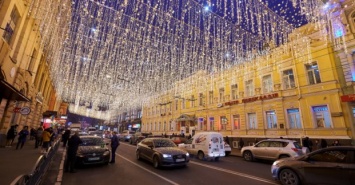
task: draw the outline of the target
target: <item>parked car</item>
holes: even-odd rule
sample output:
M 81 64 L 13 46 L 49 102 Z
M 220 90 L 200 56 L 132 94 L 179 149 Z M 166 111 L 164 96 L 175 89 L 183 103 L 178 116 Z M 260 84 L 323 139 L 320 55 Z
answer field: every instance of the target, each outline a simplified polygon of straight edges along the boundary
M 244 146 L 241 151 L 241 153 L 243 157 L 246 161 L 252 161 L 255 159 L 276 160 L 281 158 L 292 157 L 296 157 L 304 155 L 303 149 L 297 141 L 284 139 L 267 139 L 259 142 L 252 146 Z
M 193 155 L 197 155 L 198 159 L 202 160 L 207 158 L 208 159 L 212 159 L 216 161 L 218 161 L 220 157 L 224 157 L 225 153 L 224 142 L 222 134 L 217 132 L 200 132 L 198 133 L 197 133 L 190 139 L 184 143 L 179 144 L 178 146 L 184 149 L 188 152 Z
M 274 162 L 271 168 L 272 177 L 280 182 L 285 185 L 312 184 L 332 184 L 351 185 L 355 184 L 355 146 L 338 146 L 334 147 L 331 147 L 320 149 L 297 158 L 291 158 L 281 159 Z
M 178 144 L 185 143 L 186 143 L 188 139 L 184 137 L 180 136 L 182 137 L 176 136 L 172 137 L 171 139 L 174 143 L 178 145 Z
M 231 153 L 231 148 L 229 144 L 225 142 L 224 145 L 225 152 L 225 156 L 229 156 Z
M 138 160 L 143 159 L 145 159 L 153 163 L 154 168 L 158 168 L 162 166 L 168 167 L 175 166 L 186 166 L 189 161 L 189 153 L 184 150 L 180 148 L 169 139 L 167 138 L 146 138 L 139 143 L 137 144 L 136 153 L 136 157 Z
M 110 153 L 111 153 L 108 147 L 107 148 L 108 143 L 104 143 L 104 140 L 99 136 L 91 136 L 87 135 L 89 136 L 80 136 L 80 138 L 83 142 L 79 147 L 77 153 L 77 158 L 76 162 L 79 164 L 87 165 L 88 164 L 108 164 L 110 159 Z
M 104 136 L 105 136 L 103 131 L 99 130 L 95 131 L 90 131 L 88 135 L 98 136 L 102 138 L 104 138 Z
M 131 142 L 129 143 L 135 145 L 150 135 L 150 133 L 136 132 L 136 133 L 132 135 L 129 142 Z
M 135 131 L 125 130 L 123 132 L 118 135 L 120 140 L 127 141 L 128 142 L 133 134 L 135 134 Z

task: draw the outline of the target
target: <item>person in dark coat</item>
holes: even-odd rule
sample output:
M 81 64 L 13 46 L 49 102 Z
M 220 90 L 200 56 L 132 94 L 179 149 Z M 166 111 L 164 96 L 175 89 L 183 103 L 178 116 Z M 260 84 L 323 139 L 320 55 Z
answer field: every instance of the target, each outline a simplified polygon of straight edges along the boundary
M 239 145 L 240 148 L 243 148 L 244 144 L 244 142 L 242 138 L 240 138 Z
M 119 140 L 117 136 L 117 132 L 115 131 L 114 130 L 113 135 L 111 139 L 111 149 L 112 153 L 111 155 L 111 159 L 110 163 L 115 163 L 115 153 L 118 146 L 120 145 Z
M 64 134 L 62 136 L 63 147 L 66 147 L 66 145 L 70 136 L 70 132 L 71 133 L 69 129 L 68 129 L 66 130 L 65 130 Z
M 303 147 L 307 147 L 308 148 L 310 152 L 312 152 L 313 142 L 308 138 L 310 137 L 306 137 L 303 141 Z
M 74 135 L 69 138 L 68 143 L 67 151 L 67 155 L 64 168 L 66 173 L 67 172 L 75 173 L 74 166 L 75 168 L 76 154 L 80 144 L 82 143 L 82 141 L 79 136 L 79 132 L 77 130 Z
M 325 139 L 321 139 L 321 148 L 326 148 L 327 146 L 327 141 Z
M 7 136 L 6 147 L 11 147 L 15 138 L 17 135 L 17 129 L 18 125 L 16 124 L 17 125 L 12 125 L 9 130 L 8 129 Z
M 28 134 L 29 136 L 28 126 L 24 126 L 24 127 L 19 133 L 18 144 L 17 142 L 16 150 L 18 149 L 21 144 L 20 150 L 21 149 L 22 149 L 24 145 L 24 144 L 26 141 Z

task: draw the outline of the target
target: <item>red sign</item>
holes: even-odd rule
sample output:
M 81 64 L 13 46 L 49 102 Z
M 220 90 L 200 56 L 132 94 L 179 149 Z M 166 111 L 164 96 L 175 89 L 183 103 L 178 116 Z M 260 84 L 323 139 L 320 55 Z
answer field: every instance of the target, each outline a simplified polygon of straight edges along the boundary
M 13 112 L 18 113 L 20 112 L 21 108 L 19 107 L 15 107 L 13 110 Z
M 347 95 L 341 96 L 341 101 L 344 102 L 348 102 L 355 101 L 355 94 L 350 94 L 352 95 Z

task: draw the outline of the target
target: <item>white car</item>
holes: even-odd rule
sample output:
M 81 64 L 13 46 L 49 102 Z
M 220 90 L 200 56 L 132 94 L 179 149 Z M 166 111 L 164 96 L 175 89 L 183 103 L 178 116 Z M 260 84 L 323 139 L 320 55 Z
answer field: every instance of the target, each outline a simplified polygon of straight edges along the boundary
M 261 141 L 257 143 L 253 146 L 246 146 L 242 148 L 241 153 L 243 157 L 246 161 L 252 161 L 255 159 L 278 160 L 276 159 L 291 157 L 296 157 L 304 155 L 304 150 L 298 142 L 294 140 L 280 139 L 267 139 Z

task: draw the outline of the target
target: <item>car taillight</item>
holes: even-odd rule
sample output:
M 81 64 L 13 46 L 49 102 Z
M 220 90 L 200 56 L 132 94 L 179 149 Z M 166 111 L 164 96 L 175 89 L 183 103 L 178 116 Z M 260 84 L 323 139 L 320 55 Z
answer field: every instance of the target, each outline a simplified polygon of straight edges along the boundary
M 298 152 L 300 150 L 296 148 L 291 148 L 293 151 Z

